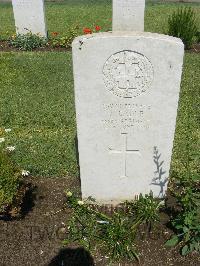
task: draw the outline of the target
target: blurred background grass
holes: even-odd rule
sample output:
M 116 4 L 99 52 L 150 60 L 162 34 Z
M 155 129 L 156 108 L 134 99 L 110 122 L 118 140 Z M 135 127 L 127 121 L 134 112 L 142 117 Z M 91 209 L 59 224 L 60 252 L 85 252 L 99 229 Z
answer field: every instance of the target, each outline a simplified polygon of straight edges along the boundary
M 68 28 L 72 26 L 79 26 L 79 33 L 83 33 L 82 32 L 83 27 L 94 27 L 94 25 L 100 25 L 103 31 L 111 30 L 112 16 L 112 9 L 111 0 L 101 0 L 97 1 L 93 0 L 67 0 L 59 2 L 53 2 L 49 1 L 45 2 L 47 27 L 50 32 L 58 32 L 62 35 L 64 35 Z M 159 1 L 147 1 L 146 7 L 145 22 L 145 31 L 163 33 L 167 33 L 167 24 L 168 16 L 176 9 L 181 6 L 192 6 L 196 13 L 197 17 L 197 24 L 200 25 L 200 3 L 186 4 L 188 3 L 162 3 Z M 10 35 L 14 34 L 15 30 L 14 24 L 14 20 L 11 3 L 0 3 L 0 35 L 2 38 L 6 38 Z

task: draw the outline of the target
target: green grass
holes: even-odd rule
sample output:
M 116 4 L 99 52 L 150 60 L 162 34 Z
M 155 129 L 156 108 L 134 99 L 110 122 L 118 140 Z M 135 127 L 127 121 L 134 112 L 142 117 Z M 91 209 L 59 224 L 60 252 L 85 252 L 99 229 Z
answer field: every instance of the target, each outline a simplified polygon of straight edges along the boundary
M 16 151 L 14 157 L 17 163 L 22 167 L 30 171 L 33 175 L 40 176 L 74 176 L 78 175 L 75 140 L 76 133 L 72 67 L 72 60 L 70 52 L 66 53 L 47 52 L 43 53 L 0 53 L 0 127 L 12 128 L 12 132 L 9 135 L 9 144 L 16 145 Z M 199 90 L 200 78 L 200 54 L 194 54 L 186 53 L 184 67 L 175 141 L 172 168 L 173 171 L 181 173 L 182 169 L 182 161 L 185 156 L 185 150 L 187 123 L 187 114 L 190 114 L 189 124 L 191 131 L 192 152 L 198 151 L 197 140 L 199 137 L 199 119 L 198 115 L 200 88 Z M 78 24 L 80 28 L 94 24 L 99 24 L 105 29 L 111 28 L 111 8 L 110 1 L 101 0 L 97 5 L 96 1 L 78 0 L 69 0 L 62 4 L 48 3 L 46 5 L 47 22 L 49 31 L 57 31 L 64 33 L 67 25 Z M 149 3 L 147 6 L 145 22 L 146 27 L 146 31 L 162 32 L 166 31 L 166 23 L 168 15 L 179 6 L 176 4 L 157 4 Z M 0 4 L 0 21 L 4 21 L 0 26 L 0 32 L 14 31 L 12 12 L 10 4 Z M 197 13 L 200 9 L 200 5 L 194 4 Z M 196 160 L 193 164 L 193 169 L 197 168 Z M 198 18 L 200 22 L 200 12 L 199 11 Z
M 45 2 L 46 12 L 47 27 L 50 33 L 56 31 L 63 35 L 67 30 L 67 28 L 73 25 L 78 25 L 80 29 L 81 34 L 83 27 L 89 27 L 93 28 L 94 25 L 98 25 L 102 26 L 102 30 L 106 31 L 111 29 L 111 23 L 112 13 L 111 0 L 66 0 L 63 2 L 58 3 L 50 2 Z M 188 7 L 188 4 L 172 3 L 168 4 L 158 3 L 153 3 L 156 1 L 148 1 L 146 9 L 145 22 L 145 31 L 164 33 L 167 32 L 167 24 L 168 16 L 175 10 L 179 7 L 183 5 Z M 6 38 L 10 35 L 14 34 L 15 31 L 13 14 L 12 11 L 12 7 L 10 3 L 0 3 L 0 34 L 1 38 Z M 196 3 L 197 4 L 191 4 L 196 12 L 198 25 L 200 25 L 200 4 Z
M 35 175 L 52 176 L 77 175 L 77 167 L 75 151 L 75 144 L 74 140 L 76 135 L 73 87 L 72 64 L 71 53 L 1 53 L 0 56 L 0 119 L 0 125 L 6 128 L 12 128 L 12 132 L 7 135 L 10 136 L 10 144 L 16 145 L 17 148 L 15 158 L 22 168 L 29 169 Z
M 191 157 L 196 157 L 196 159 L 190 161 L 191 167 L 191 172 L 196 172 L 200 170 L 199 160 L 200 142 L 200 92 L 200 54 L 196 54 L 186 53 L 184 62 L 184 66 L 182 78 L 181 90 L 180 97 L 178 114 L 176 127 L 176 131 L 172 164 L 172 170 L 175 175 L 184 175 L 185 169 L 183 166 L 185 165 L 187 156 L 187 150 L 186 143 L 189 142 L 190 146 L 190 153 Z M 194 156 L 198 154 L 198 157 Z

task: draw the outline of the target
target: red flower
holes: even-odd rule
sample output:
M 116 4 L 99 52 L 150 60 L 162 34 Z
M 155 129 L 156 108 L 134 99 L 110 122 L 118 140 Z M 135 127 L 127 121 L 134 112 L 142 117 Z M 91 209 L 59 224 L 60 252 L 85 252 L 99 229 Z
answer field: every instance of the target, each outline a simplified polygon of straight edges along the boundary
M 98 31 L 102 30 L 101 29 L 101 27 L 97 25 L 96 27 L 95 25 L 95 30 Z
M 58 34 L 58 32 L 53 32 L 50 34 L 54 37 L 56 37 Z
M 84 28 L 83 30 L 84 34 L 91 34 L 92 32 L 93 31 L 89 28 Z

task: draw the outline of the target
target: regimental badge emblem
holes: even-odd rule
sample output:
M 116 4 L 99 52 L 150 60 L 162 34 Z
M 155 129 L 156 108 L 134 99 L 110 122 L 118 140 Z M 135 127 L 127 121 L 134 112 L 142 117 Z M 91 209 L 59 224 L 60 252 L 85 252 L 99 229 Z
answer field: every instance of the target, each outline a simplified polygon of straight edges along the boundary
M 106 61 L 103 68 L 103 72 L 105 84 L 109 91 L 110 91 L 115 95 L 119 97 L 126 98 L 133 98 L 138 96 L 146 92 L 150 87 L 152 83 L 154 74 L 153 67 L 151 63 L 148 58 L 141 54 L 133 51 L 125 50 L 114 54 Z

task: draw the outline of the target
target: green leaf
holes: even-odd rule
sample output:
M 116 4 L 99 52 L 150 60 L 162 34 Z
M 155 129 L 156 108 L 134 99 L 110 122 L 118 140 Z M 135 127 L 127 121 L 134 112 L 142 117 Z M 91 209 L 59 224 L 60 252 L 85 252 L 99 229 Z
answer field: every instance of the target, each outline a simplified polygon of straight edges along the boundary
M 165 245 L 169 247 L 172 247 L 178 244 L 179 240 L 178 236 L 174 236 L 166 242 Z
M 200 180 L 200 176 L 198 174 L 194 174 L 190 177 L 193 178 L 191 179 L 195 181 Z
M 183 232 L 186 233 L 190 232 L 189 231 L 189 228 L 185 226 L 183 228 Z
M 184 256 L 188 254 L 190 250 L 189 249 L 188 245 L 186 245 L 182 248 L 181 253 L 183 256 Z

